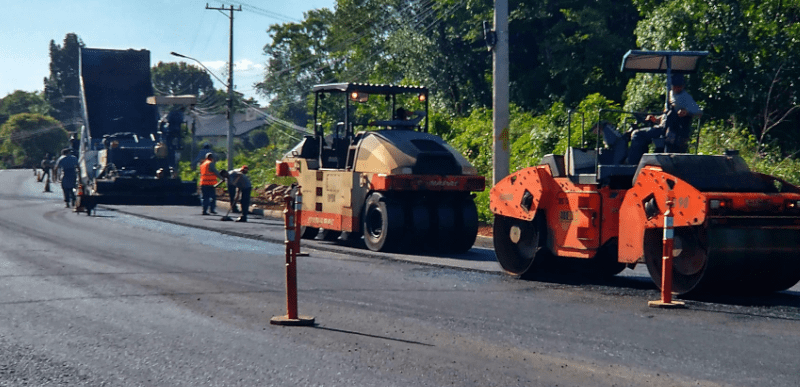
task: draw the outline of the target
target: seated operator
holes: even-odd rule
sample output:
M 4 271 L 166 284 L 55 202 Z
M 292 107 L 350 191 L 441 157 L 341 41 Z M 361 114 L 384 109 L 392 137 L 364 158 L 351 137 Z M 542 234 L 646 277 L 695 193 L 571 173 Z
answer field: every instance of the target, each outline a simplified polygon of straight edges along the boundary
M 632 134 L 628 159 L 629 164 L 638 164 L 642 156 L 647 150 L 651 141 L 665 135 L 665 152 L 672 153 L 684 153 L 688 151 L 688 143 L 691 132 L 691 121 L 693 117 L 698 117 L 702 115 L 702 111 L 688 92 L 684 91 L 684 78 L 682 74 L 672 74 L 672 89 L 670 93 L 669 103 L 670 107 L 664 114 L 659 117 L 648 115 L 646 120 L 656 124 L 652 127 L 635 130 Z
M 601 164 L 606 164 L 617 165 L 622 164 L 628 151 L 627 135 L 619 132 L 613 125 L 606 121 L 601 121 L 592 128 L 593 133 L 598 134 L 602 131 L 602 135 L 603 141 L 607 148 L 607 150 L 601 150 L 600 160 Z

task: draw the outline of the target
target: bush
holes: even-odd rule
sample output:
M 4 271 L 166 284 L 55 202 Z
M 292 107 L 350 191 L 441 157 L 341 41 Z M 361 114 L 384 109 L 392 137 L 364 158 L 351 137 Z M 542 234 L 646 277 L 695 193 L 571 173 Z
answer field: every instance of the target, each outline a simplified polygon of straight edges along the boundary
M 52 156 L 59 155 L 61 149 L 67 146 L 68 135 L 59 122 L 51 117 L 32 113 L 24 113 L 11 116 L 0 128 L 0 137 L 3 141 L 0 147 L 1 162 L 3 168 L 22 167 L 28 168 L 37 167 L 47 152 Z

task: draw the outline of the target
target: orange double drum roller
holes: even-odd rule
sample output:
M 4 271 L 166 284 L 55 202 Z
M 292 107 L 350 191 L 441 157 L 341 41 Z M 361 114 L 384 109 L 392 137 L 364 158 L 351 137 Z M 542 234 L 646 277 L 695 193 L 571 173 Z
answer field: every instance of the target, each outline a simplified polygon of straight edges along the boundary
M 503 270 L 512 275 L 533 278 L 566 263 L 594 276 L 611 276 L 644 262 L 656 286 L 662 287 L 662 259 L 665 255 L 664 230 L 668 201 L 672 200 L 672 293 L 681 296 L 708 292 L 749 294 L 786 290 L 800 281 L 800 188 L 778 178 L 752 171 L 736 152 L 714 155 L 656 153 L 644 155 L 638 164 L 629 165 L 609 157 L 608 148 L 600 148 L 599 139 L 596 149 L 569 147 L 564 155 L 546 154 L 539 165 L 519 170 L 497 183 L 490 191 L 490 208 L 494 215 L 494 245 L 497 259 Z M 635 62 L 638 54 L 644 60 L 672 57 L 673 71 L 692 71 L 699 52 L 632 52 L 625 56 L 635 64 L 622 64 L 646 72 L 648 64 Z M 653 60 L 653 67 L 670 61 Z
M 581 174 L 568 174 L 560 167 L 564 157 L 549 154 L 542 165 L 518 171 L 499 182 L 491 191 L 490 207 L 495 216 L 494 243 L 498 262 L 508 274 L 531 277 L 567 260 L 580 260 L 587 273 L 610 276 L 644 262 L 654 282 L 660 287 L 662 282 L 663 228 L 669 189 L 674 190 L 673 292 L 681 296 L 695 292 L 759 293 L 789 289 L 800 280 L 800 189 L 780 179 L 750 171 L 739 156 L 702 156 L 679 154 L 649 154 L 644 156 L 630 185 L 623 187 L 605 182 L 580 183 Z

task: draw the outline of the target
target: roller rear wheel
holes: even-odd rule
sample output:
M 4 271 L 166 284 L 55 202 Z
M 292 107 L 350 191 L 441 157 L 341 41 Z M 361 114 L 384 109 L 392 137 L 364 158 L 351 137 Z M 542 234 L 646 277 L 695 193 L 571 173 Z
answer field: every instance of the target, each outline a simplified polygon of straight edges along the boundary
M 305 226 L 301 226 L 300 229 L 301 238 L 304 239 L 315 239 L 319 232 L 319 228 Z
M 411 203 L 409 209 L 410 221 L 410 228 L 406 236 L 407 239 L 405 243 L 408 247 L 410 251 L 421 251 L 429 248 L 431 241 L 432 222 L 430 212 L 425 203 L 421 202 Z
M 432 220 L 435 225 L 435 229 L 434 238 L 431 244 L 436 252 L 441 252 L 453 251 L 453 243 L 456 237 L 455 231 L 456 223 L 456 215 L 454 205 L 446 200 L 433 202 L 435 207 L 433 210 L 434 217 Z
M 327 241 L 333 241 L 338 240 L 342 233 L 341 231 L 325 229 L 323 229 L 321 233 L 321 239 Z
M 523 277 L 532 275 L 539 269 L 544 268 L 544 264 L 548 261 L 549 255 L 544 244 L 546 232 L 545 222 L 543 216 L 537 216 L 532 222 L 499 215 L 495 215 L 493 231 L 494 246 L 497 259 L 503 270 L 511 275 Z
M 457 218 L 455 234 L 453 245 L 453 250 L 458 253 L 468 252 L 474 244 L 477 236 L 478 228 L 478 218 L 477 209 L 475 204 L 471 197 L 467 197 L 456 206 Z
M 403 237 L 403 232 L 405 225 L 403 210 L 401 205 L 380 193 L 377 192 L 370 195 L 366 200 L 363 212 L 362 227 L 366 246 L 373 251 L 392 251 L 398 249 Z

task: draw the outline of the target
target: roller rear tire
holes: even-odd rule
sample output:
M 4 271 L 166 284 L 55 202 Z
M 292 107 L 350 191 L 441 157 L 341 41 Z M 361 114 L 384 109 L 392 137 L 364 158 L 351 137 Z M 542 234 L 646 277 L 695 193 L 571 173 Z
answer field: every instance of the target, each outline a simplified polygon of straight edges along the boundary
M 458 253 L 463 253 L 469 251 L 474 244 L 477 237 L 478 229 L 478 219 L 477 208 L 471 197 L 467 197 L 460 202 L 456 208 L 457 219 L 453 246 L 453 250 Z
M 336 241 L 341 236 L 342 232 L 336 230 L 322 229 L 321 234 L 321 239 L 327 241 Z
M 405 226 L 404 213 L 401 205 L 380 193 L 377 192 L 370 195 L 365 202 L 363 213 L 362 226 L 365 243 L 368 248 L 373 251 L 394 251 L 398 250 L 403 239 L 403 233 Z
M 304 239 L 315 239 L 319 232 L 319 228 L 305 226 L 301 226 L 300 229 L 301 238 Z

